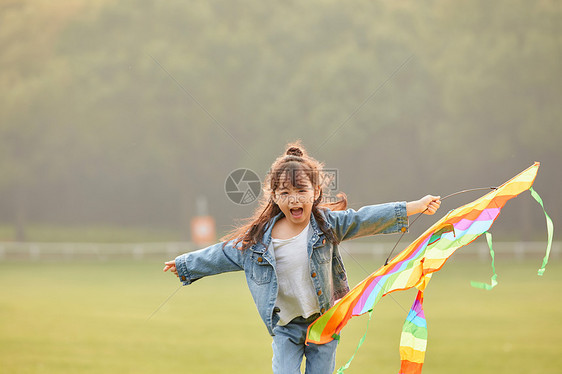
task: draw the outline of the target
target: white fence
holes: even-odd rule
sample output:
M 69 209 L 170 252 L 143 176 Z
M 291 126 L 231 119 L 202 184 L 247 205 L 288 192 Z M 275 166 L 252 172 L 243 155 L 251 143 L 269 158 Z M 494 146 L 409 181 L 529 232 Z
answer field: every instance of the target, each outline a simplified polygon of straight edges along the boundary
M 150 243 L 39 243 L 17 242 L 0 242 L 0 261 L 15 260 L 35 261 L 94 260 L 130 259 L 139 260 L 147 258 L 174 258 L 179 254 L 187 252 L 194 249 L 192 244 L 180 242 Z
M 101 261 L 119 259 L 131 259 L 135 260 L 150 259 L 164 259 L 175 258 L 177 255 L 197 249 L 191 242 L 140 243 L 40 243 L 0 242 L 0 261 L 62 261 L 85 260 Z M 546 249 L 546 242 L 497 242 L 492 243 L 497 257 L 510 257 L 520 261 L 529 258 L 542 259 Z M 342 243 L 339 248 L 342 256 L 367 256 L 377 259 L 385 259 L 395 243 L 374 242 L 370 243 L 349 241 Z M 479 259 L 488 261 L 490 257 L 488 247 L 484 239 L 459 249 L 455 254 L 455 258 L 466 258 Z M 554 260 L 559 258 L 562 251 L 562 242 L 554 242 L 550 257 Z M 404 244 L 397 247 L 392 256 L 394 256 L 408 244 Z

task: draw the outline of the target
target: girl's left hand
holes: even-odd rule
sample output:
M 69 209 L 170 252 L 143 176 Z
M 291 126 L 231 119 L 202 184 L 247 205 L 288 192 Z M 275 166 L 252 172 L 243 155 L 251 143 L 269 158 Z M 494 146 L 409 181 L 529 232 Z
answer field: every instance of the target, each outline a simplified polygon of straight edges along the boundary
M 172 261 L 165 262 L 165 266 L 163 270 L 165 272 L 169 270 L 173 273 L 178 277 L 179 277 L 176 266 L 175 261 L 176 260 L 172 260 Z
M 419 200 L 407 203 L 406 208 L 407 206 L 407 212 L 408 216 L 419 213 L 423 213 L 429 215 L 433 215 L 439 208 L 441 203 L 440 196 L 427 195 Z

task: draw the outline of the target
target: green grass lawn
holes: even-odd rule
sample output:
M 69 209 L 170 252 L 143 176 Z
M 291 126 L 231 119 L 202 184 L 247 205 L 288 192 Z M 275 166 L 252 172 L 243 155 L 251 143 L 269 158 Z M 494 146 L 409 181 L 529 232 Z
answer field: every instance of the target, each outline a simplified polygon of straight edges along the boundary
M 257 313 L 242 273 L 232 273 L 201 280 L 180 290 L 151 320 L 146 319 L 179 285 L 175 277 L 161 273 L 162 262 L 93 262 L 39 263 L 3 262 L 0 268 L 0 373 L 266 373 L 271 371 L 271 340 Z M 426 292 L 424 305 L 428 322 L 429 338 L 424 373 L 559 373 L 562 365 L 562 302 L 560 298 L 562 282 L 562 264 L 552 261 L 543 277 L 536 276 L 538 260 L 531 262 L 497 262 L 499 286 L 489 292 L 470 288 L 469 280 L 488 281 L 490 274 L 489 264 L 454 260 L 434 276 Z M 416 293 L 411 290 L 384 298 L 375 310 L 366 340 L 347 373 L 397 373 L 399 366 L 398 344 L 403 321 Z M 339 368 L 352 354 L 366 326 L 367 316 L 353 318 L 342 334 L 337 362 Z M 359 266 L 348 258 L 347 263 L 352 285 L 366 276 L 364 268 L 370 271 L 381 265 L 368 261 Z

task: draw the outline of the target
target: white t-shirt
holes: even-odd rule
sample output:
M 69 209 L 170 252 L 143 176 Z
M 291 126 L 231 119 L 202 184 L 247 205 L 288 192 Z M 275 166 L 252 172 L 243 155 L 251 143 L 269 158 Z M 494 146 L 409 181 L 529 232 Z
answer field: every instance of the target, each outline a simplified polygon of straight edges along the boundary
M 309 260 L 307 250 L 307 243 L 309 224 L 303 231 L 296 236 L 288 239 L 278 239 L 272 238 L 272 243 L 275 255 L 277 276 L 279 285 L 276 306 L 280 309 L 278 325 L 282 326 L 288 324 L 293 318 L 301 316 L 305 318 L 319 312 L 319 305 L 310 275 L 309 264 Z

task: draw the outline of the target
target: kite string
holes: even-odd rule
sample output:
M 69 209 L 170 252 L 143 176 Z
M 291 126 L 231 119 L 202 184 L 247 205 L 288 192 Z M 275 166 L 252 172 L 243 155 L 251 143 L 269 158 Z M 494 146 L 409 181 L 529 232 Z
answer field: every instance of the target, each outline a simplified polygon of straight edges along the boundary
M 180 286 L 169 296 L 168 297 L 157 309 L 153 311 L 151 315 L 148 317 L 146 321 L 149 321 L 164 305 L 180 290 L 183 285 L 184 284 L 180 284 Z
M 497 190 L 499 187 L 484 187 L 468 189 L 463 190 L 452 193 L 440 199 L 442 201 L 454 196 L 465 193 L 470 192 L 484 190 Z M 404 230 L 400 236 L 391 250 L 387 258 L 386 258 L 384 266 L 388 265 L 388 263 L 394 251 L 407 231 L 408 230 Z M 410 229 L 414 223 L 429 209 L 427 207 L 423 212 L 419 213 L 414 219 L 408 226 Z
M 444 200 L 453 196 L 454 196 L 465 193 L 470 192 L 478 191 L 483 190 L 496 190 L 499 188 L 497 187 L 492 186 L 488 187 L 484 187 L 468 189 L 463 190 L 452 193 L 440 199 L 443 200 Z

